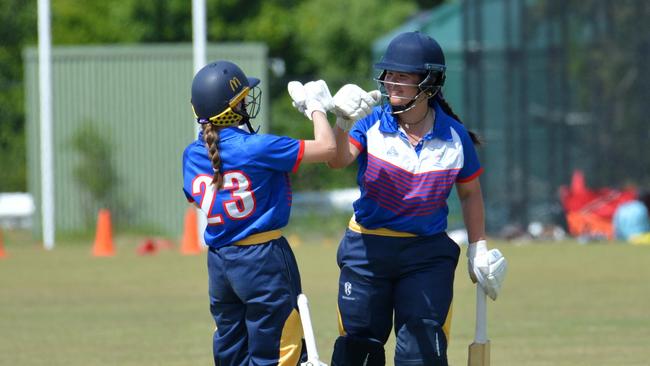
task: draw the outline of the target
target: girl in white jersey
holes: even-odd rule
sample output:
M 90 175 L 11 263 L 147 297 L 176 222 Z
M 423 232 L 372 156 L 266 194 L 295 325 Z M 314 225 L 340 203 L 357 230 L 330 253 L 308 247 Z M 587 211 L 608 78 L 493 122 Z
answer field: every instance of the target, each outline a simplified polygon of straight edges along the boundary
M 356 160 L 359 167 L 357 181 L 362 195 L 354 204 L 354 215 L 339 246 L 337 259 L 340 270 L 338 303 L 340 336 L 335 342 L 332 366 L 385 365 L 384 347 L 394 323 L 397 343 L 394 364 L 399 365 L 448 365 L 446 352 L 449 331 L 454 275 L 461 249 L 446 234 L 448 208 L 446 201 L 454 185 L 457 189 L 470 242 L 468 253 L 470 274 L 477 249 L 485 252 L 484 208 L 479 178 L 482 171 L 474 146 L 479 139 L 466 129 L 439 92 L 445 80 L 445 63 L 442 51 L 435 40 L 418 32 L 408 32 L 399 35 L 391 41 L 381 61 L 374 66 L 382 71 L 377 80 L 388 103 L 376 107 L 365 117 L 355 121 L 362 113 L 347 119 L 338 114 L 336 131 L 337 157 L 328 162 L 332 168 L 344 168 Z M 345 86 L 334 98 L 338 112 L 356 104 L 357 98 L 346 102 Z M 355 94 L 355 89 L 350 87 L 350 95 Z

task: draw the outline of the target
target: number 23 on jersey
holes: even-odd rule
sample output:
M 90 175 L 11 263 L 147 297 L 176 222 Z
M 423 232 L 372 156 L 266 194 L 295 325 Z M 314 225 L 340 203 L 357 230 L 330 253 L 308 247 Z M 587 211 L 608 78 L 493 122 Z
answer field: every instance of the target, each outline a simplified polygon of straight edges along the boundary
M 255 210 L 256 203 L 254 193 L 250 190 L 252 181 L 241 171 L 228 171 L 223 174 L 223 190 L 229 191 L 231 198 L 222 202 L 223 211 L 228 218 L 232 220 L 241 220 L 249 217 Z M 192 182 L 192 196 L 201 194 L 200 208 L 207 216 L 207 221 L 208 225 L 219 225 L 224 223 L 224 219 L 222 214 L 213 212 L 213 206 L 215 202 L 217 193 L 215 186 L 211 184 L 213 177 L 208 175 L 197 175 Z

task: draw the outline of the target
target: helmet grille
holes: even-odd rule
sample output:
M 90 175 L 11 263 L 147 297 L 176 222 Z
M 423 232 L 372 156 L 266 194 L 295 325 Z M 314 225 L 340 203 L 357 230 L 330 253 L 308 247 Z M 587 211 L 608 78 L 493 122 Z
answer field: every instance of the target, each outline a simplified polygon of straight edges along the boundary
M 248 95 L 250 89 L 248 87 L 244 87 L 239 94 L 234 97 L 229 103 L 227 108 L 223 111 L 216 115 L 206 119 L 197 117 L 197 122 L 202 124 L 211 123 L 216 126 L 224 127 L 233 125 L 237 125 L 241 122 L 244 117 L 244 115 L 237 112 L 233 109 Z

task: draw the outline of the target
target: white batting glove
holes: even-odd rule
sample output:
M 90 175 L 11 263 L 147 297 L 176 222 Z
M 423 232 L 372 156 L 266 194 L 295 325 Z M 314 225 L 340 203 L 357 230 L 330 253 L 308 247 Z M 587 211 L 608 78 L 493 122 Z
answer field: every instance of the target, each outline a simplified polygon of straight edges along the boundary
M 293 107 L 297 109 L 301 114 L 304 114 L 306 107 L 306 92 L 304 86 L 301 82 L 297 81 L 290 81 L 287 85 L 287 87 L 289 94 L 292 99 L 292 103 Z
M 381 93 L 377 90 L 367 92 L 355 84 L 346 84 L 336 93 L 333 99 L 334 105 L 334 112 L 337 117 L 336 122 L 337 126 L 343 130 L 348 131 L 356 121 L 366 116 L 371 113 L 372 109 L 381 99 Z
M 291 81 L 287 86 L 290 95 L 293 101 L 292 105 L 300 112 L 304 114 L 308 119 L 312 120 L 312 112 L 319 111 L 325 113 L 334 107 L 333 100 L 326 82 L 322 80 L 308 82 L 304 85 L 297 81 Z
M 507 272 L 507 260 L 498 249 L 492 249 L 488 251 L 485 239 L 477 242 L 470 244 L 467 251 L 468 261 L 468 272 L 473 283 L 477 282 L 485 292 L 492 300 L 496 300 L 501 288 L 504 279 Z

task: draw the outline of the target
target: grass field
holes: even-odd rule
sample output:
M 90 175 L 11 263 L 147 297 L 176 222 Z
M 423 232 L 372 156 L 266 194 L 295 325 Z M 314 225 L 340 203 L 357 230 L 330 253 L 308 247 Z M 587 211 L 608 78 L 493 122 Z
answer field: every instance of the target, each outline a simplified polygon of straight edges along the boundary
M 208 309 L 205 255 L 181 256 L 175 249 L 162 251 L 154 256 L 140 258 L 135 251 L 141 237 L 116 236 L 117 256 L 110 258 L 90 257 L 92 239 L 60 241 L 54 251 L 44 251 L 27 233 L 7 232 L 4 241 L 7 257 L 0 259 L 0 365 L 92 366 L 97 365 L 211 365 L 211 336 L 213 325 Z M 497 301 L 489 303 L 488 332 L 492 342 L 492 365 L 649 365 L 650 315 L 650 247 L 604 244 L 580 245 L 574 242 L 518 245 L 493 241 L 509 259 L 510 266 L 503 292 Z M 335 254 L 338 237 L 324 236 L 309 244 L 295 231 L 287 234 L 297 244 L 294 249 L 301 269 L 304 289 L 310 299 L 311 311 L 322 357 L 328 364 L 337 329 L 335 315 L 337 272 Z M 474 291 L 467 277 L 466 266 L 463 260 L 458 266 L 449 356 L 451 365 L 466 365 L 467 345 L 471 342 L 474 318 Z M 392 359 L 394 342 L 392 336 L 387 349 L 388 359 Z

